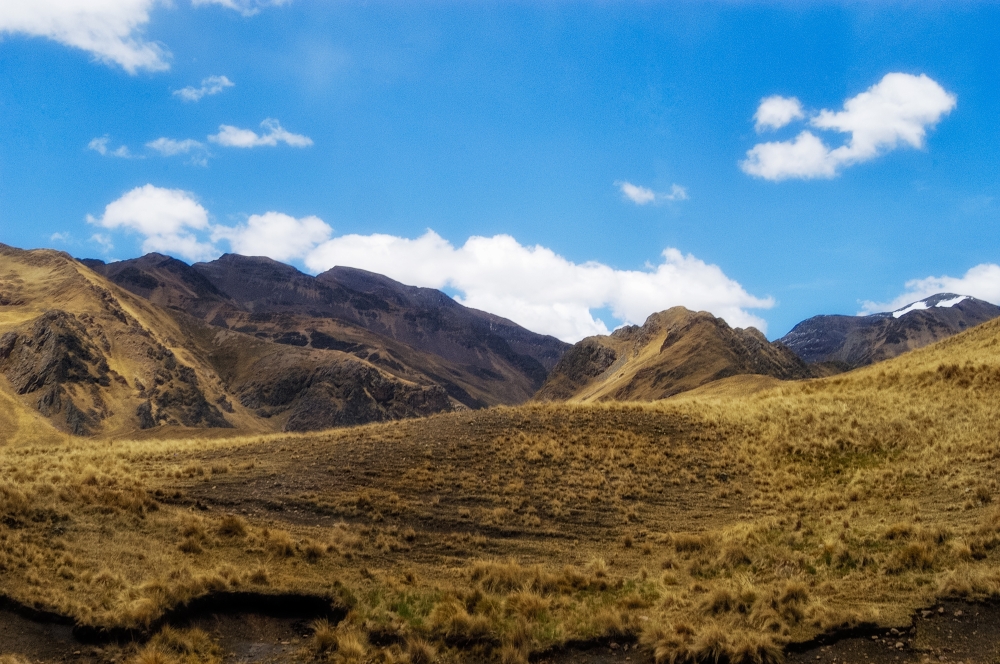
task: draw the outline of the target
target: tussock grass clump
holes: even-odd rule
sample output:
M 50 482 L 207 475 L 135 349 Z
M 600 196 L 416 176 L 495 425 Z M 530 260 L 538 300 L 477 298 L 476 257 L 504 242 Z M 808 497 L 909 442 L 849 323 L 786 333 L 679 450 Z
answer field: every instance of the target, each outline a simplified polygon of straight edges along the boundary
M 222 661 L 222 651 L 207 633 L 199 629 L 178 629 L 167 626 L 155 635 L 132 659 L 130 664 L 216 664 Z
M 302 553 L 304 558 L 311 563 L 316 563 L 327 554 L 327 546 L 311 540 L 306 540 L 302 546 Z
M 248 532 L 248 527 L 246 521 L 243 517 L 236 515 L 228 514 L 223 517 L 218 524 L 217 531 L 220 536 L 225 537 L 245 537 Z
M 456 598 L 439 602 L 431 612 L 427 620 L 427 624 L 431 632 L 442 638 L 447 642 L 466 646 L 483 643 L 496 642 L 496 638 L 494 621 L 488 616 L 479 614 L 470 614 L 464 604 Z
M 332 650 L 338 646 L 336 627 L 325 619 L 315 621 L 312 625 L 313 632 L 312 639 L 312 647 L 317 652 L 326 652 Z
M 892 574 L 898 574 L 908 570 L 927 571 L 934 567 L 936 551 L 929 544 L 921 542 L 911 542 L 901 549 L 894 552 L 886 565 L 886 572 Z
M 259 565 L 250 571 L 247 577 L 248 582 L 255 585 L 265 586 L 270 584 L 270 574 L 267 568 L 263 565 Z
M 653 653 L 656 664 L 683 664 L 699 662 L 731 662 L 735 664 L 778 664 L 784 660 L 784 654 L 780 645 L 772 636 L 710 621 L 697 630 L 688 623 L 681 622 L 670 625 L 659 625 L 643 633 L 640 642 Z
M 436 649 L 428 642 L 420 638 L 412 638 L 406 642 L 406 653 L 409 659 L 410 664 L 431 664 L 436 661 L 438 654 Z
M 280 557 L 291 557 L 295 555 L 296 551 L 296 544 L 293 538 L 287 531 L 281 530 L 273 530 L 263 533 L 268 551 L 274 555 Z

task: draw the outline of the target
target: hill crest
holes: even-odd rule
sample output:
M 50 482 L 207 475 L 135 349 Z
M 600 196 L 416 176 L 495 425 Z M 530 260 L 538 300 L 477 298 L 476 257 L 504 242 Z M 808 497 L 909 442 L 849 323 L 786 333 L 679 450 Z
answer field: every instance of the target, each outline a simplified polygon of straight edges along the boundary
M 538 400 L 553 401 L 653 400 L 668 397 L 718 379 L 741 374 L 761 374 L 785 380 L 810 377 L 812 373 L 801 360 L 781 344 L 771 343 L 755 328 L 732 328 L 722 319 L 705 312 L 693 312 L 681 306 L 650 315 L 642 326 L 625 326 L 606 336 L 595 336 L 582 340 L 567 352 L 536 396 Z

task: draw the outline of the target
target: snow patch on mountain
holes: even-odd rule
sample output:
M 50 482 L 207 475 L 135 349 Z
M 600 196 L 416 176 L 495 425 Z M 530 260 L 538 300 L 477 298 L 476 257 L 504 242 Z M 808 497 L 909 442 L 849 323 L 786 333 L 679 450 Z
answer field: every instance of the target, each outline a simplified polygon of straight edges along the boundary
M 924 310 L 929 308 L 926 302 L 922 301 L 919 301 L 891 313 L 894 318 L 898 318 L 912 311 L 919 310 Z
M 931 307 L 951 307 L 971 297 L 970 296 L 962 295 L 956 296 L 952 294 L 937 294 L 935 295 L 913 303 L 891 312 L 894 318 L 899 318 L 910 312 L 920 310 L 925 310 Z

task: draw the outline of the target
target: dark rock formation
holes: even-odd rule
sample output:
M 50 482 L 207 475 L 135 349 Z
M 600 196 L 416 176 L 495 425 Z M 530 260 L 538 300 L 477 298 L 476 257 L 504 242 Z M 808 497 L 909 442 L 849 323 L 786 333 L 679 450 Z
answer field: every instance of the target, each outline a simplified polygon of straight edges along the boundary
M 780 340 L 808 363 L 837 363 L 847 369 L 868 365 L 935 342 L 1000 316 L 1000 307 L 975 298 L 943 293 L 925 299 L 896 311 L 863 316 L 825 315 L 810 318 L 798 324 Z
M 214 325 L 283 345 L 347 352 L 403 379 L 434 382 L 460 403 L 473 408 L 502 403 L 520 403 L 535 393 L 568 345 L 554 338 L 530 332 L 508 320 L 463 306 L 438 290 L 406 286 L 378 274 L 338 266 L 314 278 L 272 259 L 227 254 L 212 262 L 189 265 L 156 253 L 136 259 L 108 264 L 90 261 L 89 266 L 120 286 L 155 303 L 181 311 Z

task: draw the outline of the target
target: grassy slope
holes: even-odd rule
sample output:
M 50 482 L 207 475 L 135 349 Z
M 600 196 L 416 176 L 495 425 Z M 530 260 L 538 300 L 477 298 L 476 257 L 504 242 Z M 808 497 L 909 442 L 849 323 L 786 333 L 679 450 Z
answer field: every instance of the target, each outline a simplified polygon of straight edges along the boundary
M 732 329 L 723 321 L 705 312 L 692 312 L 680 306 L 650 316 L 642 327 L 618 331 L 613 335 L 590 337 L 569 351 L 536 395 L 535 399 L 584 403 L 612 400 L 649 401 L 671 396 L 735 374 L 771 375 L 786 379 L 803 378 L 814 375 L 790 350 L 769 344 L 757 330 Z M 597 365 L 582 376 L 575 375 L 581 366 L 570 367 L 574 360 L 584 364 L 580 351 L 602 348 L 615 354 L 615 361 L 607 366 Z
M 1000 322 L 994 321 L 920 351 L 842 376 L 791 384 L 740 396 L 720 390 L 650 404 L 528 405 L 306 435 L 184 440 L 33 442 L 7 445 L 0 457 L 0 592 L 99 624 L 145 624 L 168 606 L 213 589 L 238 587 L 329 592 L 354 607 L 340 628 L 317 632 L 317 642 L 341 640 L 341 659 L 369 635 L 401 644 L 367 649 L 368 655 L 396 662 L 430 643 L 445 660 L 522 662 L 528 654 L 571 639 L 635 635 L 660 662 L 725 656 L 750 661 L 771 658 L 781 644 L 861 621 L 905 624 L 909 613 L 939 594 L 988 595 L 1000 589 L 996 467 L 1000 453 L 995 424 L 1000 412 Z

